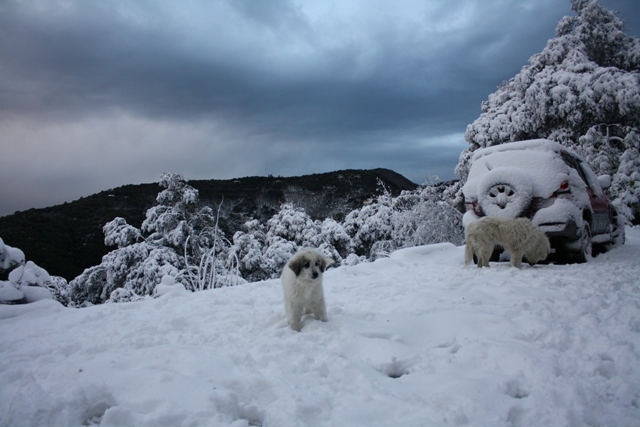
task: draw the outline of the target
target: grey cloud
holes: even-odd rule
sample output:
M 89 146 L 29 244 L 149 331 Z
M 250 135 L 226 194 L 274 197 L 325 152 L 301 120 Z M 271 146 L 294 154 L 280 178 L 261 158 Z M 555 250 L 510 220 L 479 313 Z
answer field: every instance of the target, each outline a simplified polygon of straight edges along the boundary
M 256 2 L 248 0 L 188 1 L 29 1 L 8 0 L 0 4 L 0 115 L 0 178 L 7 183 L 7 171 L 12 171 L 10 188 L 0 189 L 0 215 L 12 212 L 10 200 L 59 177 L 78 194 L 88 189 L 72 182 L 92 182 L 92 192 L 122 184 L 156 180 L 161 171 L 180 172 L 190 179 L 223 178 L 271 173 L 285 175 L 327 171 L 345 167 L 389 167 L 419 182 L 429 173 L 452 179 L 459 152 L 466 146 L 462 136 L 467 125 L 480 115 L 480 104 L 504 80 L 516 74 L 532 54 L 541 51 L 562 16 L 571 14 L 569 0 L 350 1 L 330 2 L 273 0 Z M 601 0 L 604 5 L 618 10 L 637 36 L 640 4 L 618 0 Z M 19 152 L 27 139 L 32 145 L 32 160 L 40 166 L 26 178 L 20 178 L 29 167 Z M 93 164 L 90 156 L 104 144 L 113 149 L 101 164 Z M 295 149 L 313 157 L 312 165 L 303 168 L 296 161 Z M 457 135 L 458 144 L 442 144 L 453 135 Z M 59 187 L 51 191 L 67 201 L 71 192 L 62 196 Z M 36 184 L 24 188 L 20 183 L 29 181 Z

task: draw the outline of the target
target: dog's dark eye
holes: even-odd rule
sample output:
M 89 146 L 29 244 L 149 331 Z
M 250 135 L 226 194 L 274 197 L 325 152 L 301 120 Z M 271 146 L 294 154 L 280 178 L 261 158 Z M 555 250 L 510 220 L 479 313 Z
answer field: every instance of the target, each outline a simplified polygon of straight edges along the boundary
M 320 265 L 317 261 L 315 264 L 316 268 L 317 267 Z
M 309 268 L 310 267 L 310 263 L 308 261 L 304 266 L 305 268 Z

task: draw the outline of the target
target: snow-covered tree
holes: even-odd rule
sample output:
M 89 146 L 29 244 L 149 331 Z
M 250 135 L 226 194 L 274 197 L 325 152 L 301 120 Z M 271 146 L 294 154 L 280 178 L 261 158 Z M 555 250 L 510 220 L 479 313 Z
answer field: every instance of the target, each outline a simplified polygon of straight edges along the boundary
M 140 230 L 128 224 L 124 218 L 116 217 L 115 219 L 106 224 L 103 228 L 103 232 L 105 236 L 105 245 L 110 246 L 116 246 L 120 248 L 131 245 L 141 240 L 142 240 L 142 234 Z
M 268 245 L 280 238 L 289 241 L 300 247 L 317 245 L 317 238 L 321 231 L 321 227 L 309 217 L 303 208 L 297 207 L 290 203 L 286 203 L 281 206 L 280 211 L 267 221 L 267 230 L 266 235 Z
M 465 137 L 471 146 L 461 154 L 456 173 L 462 180 L 466 180 L 471 152 L 478 148 L 514 141 L 538 138 L 549 138 L 574 149 L 585 157 L 597 174 L 613 174 L 612 195 L 617 198 L 616 202 L 628 219 L 640 218 L 640 183 L 628 173 L 638 166 L 636 153 L 640 146 L 640 40 L 624 34 L 624 22 L 613 12 L 603 7 L 595 0 L 570 0 L 576 15 L 564 17 L 557 26 L 555 38 L 549 40 L 542 52 L 531 57 L 528 64 L 514 77 L 505 83 L 482 104 L 482 113 L 478 119 L 468 126 Z
M 344 229 L 348 235 L 352 237 L 352 250 L 355 255 L 374 259 L 401 248 L 444 242 L 461 244 L 463 240 L 462 216 L 455 206 L 455 197 L 460 185 L 459 183 L 435 183 L 431 185 L 426 185 L 414 191 L 405 191 L 393 198 L 390 193 L 383 188 L 383 193 L 370 203 L 348 214 L 344 222 Z M 347 265 L 353 261 L 346 260 Z
M 241 276 L 248 281 L 253 282 L 263 280 L 269 278 L 263 270 L 263 252 L 266 246 L 267 239 L 263 227 L 258 220 L 252 219 L 244 224 L 244 230 L 236 232 L 233 237 L 233 243 L 230 249 L 230 253 L 234 253 L 238 260 L 238 264 Z
M 104 225 L 105 245 L 118 247 L 104 256 L 100 265 L 87 269 L 71 282 L 71 298 L 76 305 L 110 302 L 129 301 L 151 295 L 164 276 L 171 276 L 178 279 L 185 288 L 192 291 L 237 284 L 239 279 L 235 259 L 229 253 L 230 244 L 219 229 L 216 216 L 211 208 L 199 206 L 198 191 L 192 187 L 179 174 L 163 174 L 159 183 L 165 189 L 158 194 L 157 205 L 149 209 L 140 230 L 130 225 L 122 218 L 117 218 Z
M 216 216 L 210 206 L 199 207 L 199 197 L 198 190 L 187 184 L 183 177 L 178 174 L 166 173 L 161 176 L 160 185 L 166 188 L 159 193 L 156 199 L 158 205 L 150 208 L 140 230 L 147 236 L 146 240 L 156 245 L 174 248 L 178 252 L 185 251 L 185 245 L 189 246 L 189 252 L 198 260 L 206 249 L 212 247 L 216 238 Z
M 462 215 L 455 205 L 455 197 L 461 183 L 427 185 L 414 192 L 405 192 L 398 197 L 395 202 L 396 208 L 393 217 L 393 226 L 392 239 L 398 248 L 409 247 L 437 243 L 448 242 L 458 245 L 462 244 L 464 240 L 464 232 L 462 224 Z
M 345 218 L 343 226 L 345 231 L 352 239 L 352 251 L 359 256 L 365 256 L 371 259 L 388 252 L 390 248 L 388 244 L 382 242 L 391 241 L 392 233 L 393 198 L 390 192 L 385 189 L 383 193 L 376 200 L 372 201 L 364 206 L 349 213 Z
M 463 240 L 462 215 L 454 205 L 459 183 L 435 183 L 415 191 L 404 192 L 396 198 L 380 183 L 381 195 L 368 201 L 363 207 L 350 212 L 342 223 L 330 218 L 321 221 L 312 219 L 302 208 L 286 202 L 277 213 L 263 225 L 256 220 L 246 221 L 242 230 L 235 233 L 230 251 L 237 257 L 240 271 L 244 279 L 255 281 L 279 277 L 283 267 L 292 254 L 302 247 L 314 246 L 335 262 L 335 266 L 356 264 L 382 256 L 400 248 L 448 241 L 460 245 Z
M 327 218 L 320 224 L 320 235 L 317 237 L 321 247 L 323 244 L 326 250 L 321 251 L 334 260 L 336 266 L 341 264 L 341 260 L 346 257 L 351 253 L 351 238 L 347 233 L 343 225 L 331 218 Z

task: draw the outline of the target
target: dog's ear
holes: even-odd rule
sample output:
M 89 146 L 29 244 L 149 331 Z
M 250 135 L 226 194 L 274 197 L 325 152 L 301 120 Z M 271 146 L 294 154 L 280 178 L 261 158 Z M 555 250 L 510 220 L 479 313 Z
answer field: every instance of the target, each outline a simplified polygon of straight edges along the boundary
M 299 276 L 305 262 L 305 259 L 301 257 L 298 257 L 294 259 L 289 261 L 289 268 L 294 271 L 295 275 Z
M 324 258 L 323 256 L 321 263 L 320 268 L 321 266 L 321 270 L 323 273 L 326 269 L 328 267 L 334 263 L 334 260 L 329 258 Z

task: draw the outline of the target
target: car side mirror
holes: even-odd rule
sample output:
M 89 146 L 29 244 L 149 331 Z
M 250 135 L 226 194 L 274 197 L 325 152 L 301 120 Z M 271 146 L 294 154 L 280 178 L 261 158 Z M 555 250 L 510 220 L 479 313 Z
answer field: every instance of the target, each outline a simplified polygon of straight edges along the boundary
M 611 186 L 612 180 L 611 176 L 607 174 L 599 176 L 598 177 L 598 182 L 602 189 L 607 189 Z

